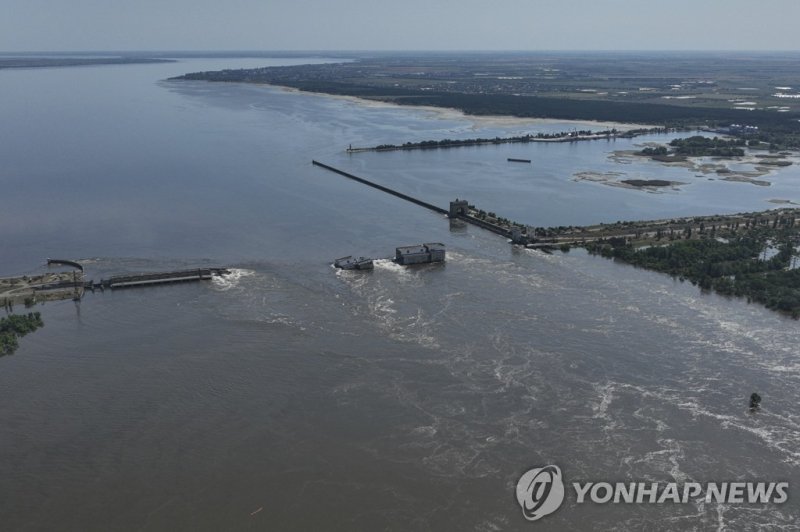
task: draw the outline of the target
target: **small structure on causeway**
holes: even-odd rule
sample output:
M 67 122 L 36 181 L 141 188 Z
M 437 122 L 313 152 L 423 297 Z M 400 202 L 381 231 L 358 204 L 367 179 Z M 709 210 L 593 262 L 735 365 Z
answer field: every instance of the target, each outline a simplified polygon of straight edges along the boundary
M 449 218 L 457 218 L 463 215 L 469 215 L 469 204 L 467 200 L 459 200 L 458 198 L 454 201 L 450 201 L 449 214 Z
M 515 225 L 511 229 L 511 240 L 513 244 L 521 244 L 523 245 L 529 243 L 529 235 L 523 232 L 523 228 Z

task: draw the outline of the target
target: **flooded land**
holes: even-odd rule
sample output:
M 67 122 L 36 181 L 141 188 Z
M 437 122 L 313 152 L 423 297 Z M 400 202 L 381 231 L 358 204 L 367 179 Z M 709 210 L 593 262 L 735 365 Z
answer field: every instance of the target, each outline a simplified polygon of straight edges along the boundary
M 570 142 L 540 142 L 348 153 L 348 148 L 447 139 L 499 138 L 663 125 L 637 106 L 666 101 L 677 117 L 698 107 L 717 113 L 781 122 L 796 111 L 751 80 L 719 81 L 739 63 L 687 60 L 671 81 L 638 82 L 579 77 L 590 59 L 545 57 L 526 80 L 507 80 L 523 70 L 516 56 L 437 74 L 435 57 L 410 72 L 397 57 L 387 78 L 367 78 L 364 98 L 291 80 L 298 72 L 340 75 L 340 63 L 356 64 L 357 57 L 163 57 L 175 62 L 0 70 L 5 97 L 0 100 L 0 278 L 28 279 L 0 291 L 21 293 L 37 283 L 70 282 L 69 273 L 47 272 L 46 257 L 75 259 L 89 281 L 118 275 L 222 267 L 229 273 L 199 282 L 87 292 L 78 299 L 14 303 L 14 313 L 41 313 L 28 319 L 12 356 L 0 356 L 0 521 L 4 530 L 514 530 L 530 528 L 513 494 L 522 473 L 539 464 L 558 464 L 567 481 L 695 482 L 769 480 L 790 482 L 790 497 L 784 504 L 708 503 L 699 498 L 680 504 L 579 504 L 571 493 L 543 525 L 549 530 L 605 530 L 792 529 L 800 518 L 800 453 L 798 321 L 756 300 L 712 288 L 684 272 L 634 263 L 623 240 L 638 230 L 655 245 L 680 241 L 682 257 L 691 256 L 696 242 L 720 252 L 712 268 L 728 268 L 718 244 L 734 241 L 752 219 L 723 222 L 700 218 L 762 212 L 754 229 L 787 227 L 800 199 L 800 168 L 794 150 L 776 145 L 725 160 L 703 157 L 669 165 L 634 153 L 690 135 L 715 136 L 707 124 L 682 124 L 691 129 Z M 598 249 L 531 249 L 312 165 L 314 159 L 445 209 L 456 197 L 499 217 L 576 239 L 578 228 L 604 228 Z M 483 98 L 463 100 L 476 106 L 440 105 L 445 84 L 513 92 L 520 84 L 562 91 L 603 123 L 552 113 L 543 118 L 498 116 Z M 439 241 L 447 247 L 446 263 L 404 267 L 385 259 L 398 246 Z M 783 264 L 788 243 L 766 239 L 736 247 L 768 264 Z M 753 73 L 778 68 L 784 87 L 800 86 L 793 57 L 753 61 Z M 251 83 L 172 79 L 193 72 L 218 72 L 265 71 Z M 595 112 L 611 92 L 631 111 L 627 125 Z M 331 262 L 346 255 L 375 257 L 372 271 L 337 271 Z M 408 106 L 411 81 L 426 95 Z M 763 399 L 757 413 L 747 407 L 754 391 Z M 634 225 L 641 220 L 664 221 L 652 231 Z

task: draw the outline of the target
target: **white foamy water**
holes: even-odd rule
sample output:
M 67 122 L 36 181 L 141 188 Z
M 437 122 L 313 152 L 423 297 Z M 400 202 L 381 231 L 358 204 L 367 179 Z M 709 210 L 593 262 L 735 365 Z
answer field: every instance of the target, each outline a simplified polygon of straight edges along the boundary
M 251 277 L 256 273 L 253 270 L 234 268 L 228 270 L 230 273 L 223 275 L 217 275 L 212 277 L 212 282 L 216 290 L 227 291 L 239 287 L 242 280 Z

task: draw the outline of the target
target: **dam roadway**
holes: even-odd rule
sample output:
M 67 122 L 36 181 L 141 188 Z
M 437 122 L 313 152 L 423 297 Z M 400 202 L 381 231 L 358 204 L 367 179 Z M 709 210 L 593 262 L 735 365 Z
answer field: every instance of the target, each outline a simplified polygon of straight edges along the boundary
M 493 213 L 485 213 L 468 204 L 465 200 L 451 202 L 448 210 L 312 159 L 313 165 L 387 193 L 453 219 L 458 219 L 510 239 L 515 244 L 520 244 L 532 249 L 547 249 L 557 246 L 582 246 L 590 242 L 611 239 L 621 239 L 635 246 L 658 245 L 674 240 L 703 238 L 716 234 L 716 229 L 735 232 L 741 225 L 743 229 L 762 227 L 794 227 L 800 217 L 800 208 L 785 207 L 767 211 L 734 214 L 697 216 L 668 219 L 604 223 L 589 226 L 551 227 L 532 228 L 498 216 Z

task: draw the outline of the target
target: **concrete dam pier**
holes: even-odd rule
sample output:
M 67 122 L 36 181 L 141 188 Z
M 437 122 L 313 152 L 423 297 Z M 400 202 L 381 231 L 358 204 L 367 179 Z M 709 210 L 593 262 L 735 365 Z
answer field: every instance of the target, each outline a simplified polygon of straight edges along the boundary
M 174 271 L 114 276 L 96 283 L 92 281 L 86 283 L 86 288 L 92 290 L 96 288 L 105 289 L 105 288 L 114 289 L 156 285 L 163 284 L 209 280 L 216 276 L 230 274 L 229 270 L 222 268 L 200 268 L 196 269 Z
M 86 280 L 82 265 L 73 261 L 54 259 L 47 259 L 48 266 L 54 265 L 72 267 L 73 271 L 63 272 L 50 272 L 34 275 L 0 278 L 0 305 L 9 310 L 16 304 L 23 303 L 29 306 L 39 302 L 69 299 L 80 301 L 86 291 L 129 288 L 186 282 L 209 280 L 216 276 L 228 275 L 230 271 L 224 268 L 200 268 L 163 272 L 117 275 L 98 281 Z

